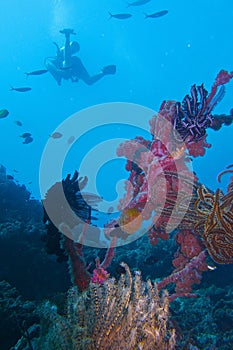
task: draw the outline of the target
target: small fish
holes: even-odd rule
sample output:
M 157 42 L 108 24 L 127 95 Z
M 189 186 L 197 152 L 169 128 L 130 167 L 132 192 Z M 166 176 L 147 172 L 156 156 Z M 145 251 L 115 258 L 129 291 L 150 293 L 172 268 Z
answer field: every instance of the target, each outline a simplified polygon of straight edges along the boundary
M 33 140 L 34 139 L 30 136 L 29 136 L 25 138 L 23 142 L 23 144 L 28 144 L 32 142 Z
M 12 170 L 17 173 L 19 172 L 19 171 L 15 169 Z
M 21 121 L 20 121 L 17 120 L 13 122 L 18 126 L 22 126 L 23 125 Z
M 112 14 L 109 12 L 110 17 L 109 19 L 113 18 L 111 17 L 118 19 L 127 19 L 131 17 L 133 15 L 126 13 L 116 14 Z
M 207 268 L 212 271 L 214 271 L 217 267 L 216 266 L 208 265 L 207 264 Z
M 63 136 L 60 132 L 56 132 L 52 133 L 50 136 L 49 134 L 50 137 L 55 139 L 60 138 Z
M 32 88 L 28 87 L 18 87 L 20 88 L 11 87 L 10 91 L 25 92 L 32 90 Z
M 75 140 L 75 136 L 70 136 L 67 141 L 68 144 L 72 144 Z
M 14 177 L 12 175 L 8 175 L 6 176 L 8 180 L 14 180 Z
M 27 133 L 23 133 L 22 135 L 19 136 L 23 138 L 31 137 L 31 133 L 25 132 Z
M 107 212 L 109 213 L 107 214 L 110 214 L 114 212 L 114 208 L 115 207 L 111 206 L 109 207 Z
M 9 115 L 9 111 L 5 109 L 1 109 L 3 110 L 0 110 L 0 119 L 7 117 Z
M 29 72 L 25 72 L 25 75 L 27 75 L 27 77 L 31 75 L 40 75 L 44 74 L 48 72 L 48 70 L 44 69 L 40 70 L 38 70 Z
M 135 6 L 140 6 L 145 4 L 151 1 L 152 0 L 138 0 L 131 3 L 128 3 L 128 6 L 126 7 Z
M 152 14 L 148 14 L 144 13 L 145 17 L 145 19 L 148 18 L 156 18 L 161 17 L 167 14 L 169 12 L 166 10 L 162 10 L 164 11 L 160 11 Z

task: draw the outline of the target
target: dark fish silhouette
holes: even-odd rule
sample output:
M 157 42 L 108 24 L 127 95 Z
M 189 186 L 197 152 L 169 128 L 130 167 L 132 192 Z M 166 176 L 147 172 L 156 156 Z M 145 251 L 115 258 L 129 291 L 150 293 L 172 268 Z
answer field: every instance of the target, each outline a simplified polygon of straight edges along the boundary
M 18 126 L 22 126 L 23 125 L 21 121 L 17 120 L 13 122 Z
M 7 117 L 9 115 L 9 111 L 5 109 L 1 109 L 3 110 L 0 110 L 0 119 Z
M 48 70 L 44 69 L 42 70 L 38 70 L 30 72 L 26 72 L 24 73 L 28 76 L 27 77 L 31 75 L 40 75 L 44 74 L 48 72 Z
M 50 135 L 49 136 L 54 139 L 57 139 L 62 137 L 63 135 L 63 134 L 59 132 L 55 132 Z
M 10 91 L 25 92 L 32 90 L 32 88 L 28 87 L 18 87 L 20 88 L 11 87 Z
M 151 1 L 152 0 L 138 0 L 130 3 L 129 2 L 127 7 L 134 6 L 140 6 L 145 4 Z
M 23 133 L 22 135 L 19 136 L 23 138 L 31 137 L 31 133 L 25 132 L 27 133 Z
M 111 17 L 118 19 L 127 19 L 131 17 L 132 15 L 127 13 L 113 14 L 112 15 L 109 11 L 110 19 L 113 18 Z
M 147 18 L 156 18 L 161 17 L 167 14 L 169 12 L 166 10 L 162 10 L 164 11 L 160 11 L 152 14 L 148 14 L 144 13 L 146 19 Z
M 75 136 L 70 136 L 67 141 L 68 144 L 72 144 L 75 140 Z
M 30 136 L 28 137 L 26 137 L 23 142 L 23 144 L 28 144 L 32 142 L 33 140 L 34 139 Z
M 6 176 L 8 180 L 13 180 L 15 178 L 11 175 L 8 175 Z

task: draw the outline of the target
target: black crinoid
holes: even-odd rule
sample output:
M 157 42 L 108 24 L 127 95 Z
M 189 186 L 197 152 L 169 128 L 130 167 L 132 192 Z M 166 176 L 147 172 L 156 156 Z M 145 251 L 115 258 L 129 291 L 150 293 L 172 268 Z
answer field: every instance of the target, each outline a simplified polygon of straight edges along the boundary
M 61 235 L 59 228 L 60 224 L 65 224 L 71 229 L 80 223 L 90 223 L 96 220 L 97 209 L 93 208 L 101 199 L 94 194 L 84 193 L 81 192 L 86 185 L 88 180 L 87 177 L 79 177 L 78 171 L 75 171 L 73 176 L 69 174 L 60 182 L 56 182 L 47 192 L 42 202 L 44 209 L 44 216 L 43 220 L 46 226 L 47 233 L 44 238 L 46 245 L 47 254 L 55 254 L 58 256 L 57 260 L 59 261 L 68 260 L 63 248 L 60 246 Z
M 209 99 L 208 91 L 205 89 L 203 84 L 199 86 L 193 85 L 191 88 L 191 95 L 186 95 L 182 102 L 183 103 L 177 102 L 175 112 L 173 119 L 174 130 L 176 131 L 176 135 L 177 141 L 190 143 L 193 142 L 198 142 L 206 136 L 206 129 L 210 127 L 213 123 L 213 117 L 211 113 L 213 109 L 219 101 L 223 98 L 225 90 L 223 85 L 220 89 L 218 93 L 211 99 Z

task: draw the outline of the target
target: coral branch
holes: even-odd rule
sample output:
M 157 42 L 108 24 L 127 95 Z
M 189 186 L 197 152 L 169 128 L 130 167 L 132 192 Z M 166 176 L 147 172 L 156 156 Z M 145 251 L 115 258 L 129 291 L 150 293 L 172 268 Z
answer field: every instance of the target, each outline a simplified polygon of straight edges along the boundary
M 169 276 L 165 278 L 161 281 L 156 284 L 159 291 L 169 284 L 174 283 L 176 286 L 176 291 L 177 295 L 182 295 L 188 296 L 191 290 L 191 286 L 195 283 L 199 283 L 201 278 L 201 272 L 207 270 L 207 266 L 205 260 L 207 255 L 205 251 L 201 251 L 198 255 L 193 257 L 190 262 L 185 265 L 184 268 L 178 271 L 174 272 Z M 174 297 L 170 297 L 174 300 Z

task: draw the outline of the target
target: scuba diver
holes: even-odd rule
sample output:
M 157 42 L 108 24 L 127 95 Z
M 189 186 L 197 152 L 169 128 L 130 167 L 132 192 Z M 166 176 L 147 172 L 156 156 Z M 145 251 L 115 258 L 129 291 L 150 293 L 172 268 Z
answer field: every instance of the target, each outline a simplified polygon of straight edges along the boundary
M 100 73 L 92 76 L 90 76 L 79 57 L 74 55 L 81 49 L 77 41 L 71 41 L 70 36 L 76 34 L 73 29 L 66 28 L 60 31 L 60 33 L 64 34 L 66 39 L 65 44 L 61 49 L 56 43 L 54 43 L 57 49 L 57 53 L 56 57 L 47 57 L 45 60 L 45 65 L 47 69 L 60 86 L 62 79 L 66 80 L 70 80 L 73 82 L 77 82 L 82 79 L 87 85 L 91 85 L 107 75 L 111 75 L 115 74 L 116 70 L 116 65 L 109 65 L 103 68 Z

